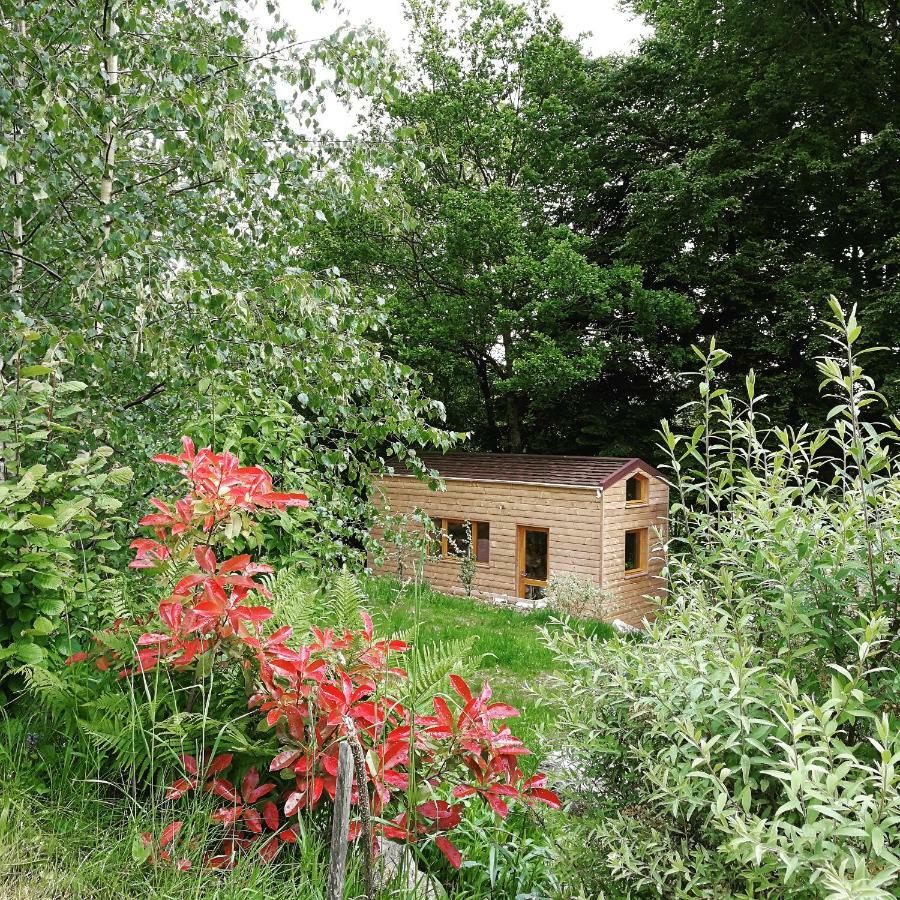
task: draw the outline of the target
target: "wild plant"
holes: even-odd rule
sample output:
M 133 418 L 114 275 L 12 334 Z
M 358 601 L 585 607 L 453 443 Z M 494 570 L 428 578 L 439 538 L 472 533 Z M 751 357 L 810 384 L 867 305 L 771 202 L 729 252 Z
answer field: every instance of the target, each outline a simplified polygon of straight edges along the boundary
M 900 881 L 900 760 L 898 603 L 900 580 L 900 481 L 892 454 L 897 424 L 876 421 L 881 398 L 861 367 L 860 325 L 833 300 L 833 320 L 827 324 L 835 352 L 819 360 L 823 390 L 835 400 L 824 428 L 781 428 L 767 422 L 752 372 L 740 400 L 721 387 L 717 375 L 728 354 L 713 345 L 700 352 L 699 399 L 681 412 L 691 431 L 682 434 L 663 422 L 662 446 L 667 455 L 673 498 L 666 606 L 642 642 L 610 641 L 601 647 L 567 630 L 548 638 L 566 662 L 567 731 L 586 772 L 581 793 L 583 824 L 570 841 L 578 872 L 593 889 L 638 896 L 643 892 L 693 897 L 885 898 L 896 896 Z
M 460 867 L 461 855 L 447 835 L 460 825 L 466 805 L 481 800 L 503 818 L 511 802 L 560 804 L 541 773 L 526 778 L 518 762 L 528 751 L 502 721 L 519 714 L 513 707 L 493 701 L 489 685 L 474 692 L 461 676 L 450 674 L 450 693 L 433 696 L 433 715 L 418 714 L 399 700 L 409 674 L 399 665 L 409 648 L 404 641 L 376 638 L 371 617 L 361 610 L 356 628 L 313 627 L 303 642 L 295 639 L 293 626 L 273 627 L 274 611 L 262 603 L 271 597 L 272 568 L 244 554 L 229 557 L 223 552 L 233 540 L 251 538 L 256 516 L 307 504 L 305 495 L 275 492 L 269 473 L 258 467 L 242 467 L 232 454 L 199 450 L 185 437 L 181 455 L 159 454 L 153 461 L 176 467 L 188 490 L 178 501 L 151 500 L 154 511 L 140 520 L 154 535 L 131 542 L 136 555 L 130 566 L 157 576 L 165 590 L 155 612 L 140 622 L 118 622 L 69 659 L 70 664 L 89 663 L 118 680 L 130 679 L 151 694 L 159 679 L 173 685 L 188 714 L 201 711 L 219 719 L 233 708 L 235 688 L 239 685 L 247 715 L 256 722 L 256 741 L 229 746 L 229 730 L 221 730 L 213 747 L 203 741 L 194 752 L 180 754 L 180 776 L 168 786 L 167 797 L 174 802 L 191 793 L 208 794 L 224 801 L 212 814 L 223 833 L 214 847 L 195 846 L 182 838 L 183 819 L 170 822 L 157 838 L 148 833 L 144 843 L 147 859 L 187 869 L 198 857 L 206 867 L 228 869 L 250 852 L 266 863 L 298 838 L 299 814 L 313 814 L 335 799 L 340 743 L 350 741 L 358 766 L 351 800 L 358 812 L 351 823 L 350 838 L 434 843 L 453 867 Z

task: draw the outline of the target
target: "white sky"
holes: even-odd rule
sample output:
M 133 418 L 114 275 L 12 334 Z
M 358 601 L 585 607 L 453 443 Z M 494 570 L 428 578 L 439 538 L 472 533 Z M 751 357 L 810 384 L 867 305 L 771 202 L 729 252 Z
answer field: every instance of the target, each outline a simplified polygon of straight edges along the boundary
M 386 33 L 395 49 L 402 53 L 410 35 L 403 15 L 403 0 L 339 0 L 344 12 L 339 12 L 331 5 L 316 13 L 308 0 L 280 0 L 281 14 L 297 31 L 300 37 L 316 38 L 331 33 L 338 25 L 349 21 L 353 26 L 368 22 Z M 637 40 L 650 31 L 642 22 L 620 8 L 618 0 L 549 0 L 550 9 L 561 21 L 568 37 L 590 32 L 583 45 L 591 54 L 596 56 L 614 53 L 627 53 L 635 48 Z M 345 135 L 354 128 L 355 114 L 334 101 L 321 118 L 324 126 Z

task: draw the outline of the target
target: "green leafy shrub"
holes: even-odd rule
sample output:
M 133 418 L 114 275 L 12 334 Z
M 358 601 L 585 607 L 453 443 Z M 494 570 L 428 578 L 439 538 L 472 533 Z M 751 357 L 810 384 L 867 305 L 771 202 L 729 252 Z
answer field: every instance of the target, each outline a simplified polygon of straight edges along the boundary
M 0 382 L 0 677 L 19 666 L 39 664 L 48 656 L 68 654 L 73 633 L 89 622 L 101 580 L 112 571 L 105 558 L 119 549 L 110 524 L 121 503 L 114 494 L 131 479 L 131 470 L 109 466 L 113 451 L 108 447 L 85 450 L 73 449 L 72 435 L 83 409 L 76 399 L 86 386 L 81 382 L 66 379 L 65 339 L 52 332 L 35 330 L 25 318 L 17 318 L 4 338 Z
M 593 617 L 602 618 L 605 599 L 605 594 L 597 584 L 589 579 L 574 573 L 560 572 L 551 577 L 545 599 L 551 608 L 562 615 L 580 618 Z
M 567 661 L 568 729 L 585 771 L 580 791 L 582 826 L 572 844 L 581 874 L 592 889 L 632 896 L 844 898 L 889 898 L 900 888 L 900 724 L 898 716 L 900 529 L 900 479 L 888 448 L 896 434 L 872 419 L 879 399 L 859 365 L 859 325 L 833 302 L 836 355 L 818 361 L 825 391 L 835 396 L 829 428 L 819 431 L 768 427 L 749 376 L 746 399 L 738 401 L 715 385 L 716 369 L 728 356 L 713 345 L 701 358 L 700 399 L 690 410 L 694 431 L 686 437 L 662 426 L 674 491 L 668 607 L 641 642 L 619 640 L 599 645 L 566 631 L 549 638 L 561 658 Z

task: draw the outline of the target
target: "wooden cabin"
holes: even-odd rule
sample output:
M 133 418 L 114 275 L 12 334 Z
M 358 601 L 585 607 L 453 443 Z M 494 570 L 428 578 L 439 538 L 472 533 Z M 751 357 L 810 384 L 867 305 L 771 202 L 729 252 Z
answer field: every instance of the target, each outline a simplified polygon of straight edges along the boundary
M 653 614 L 654 599 L 664 590 L 662 548 L 667 520 L 668 488 L 658 471 L 640 459 L 457 452 L 422 456 L 426 465 L 443 479 L 445 490 L 437 491 L 403 469 L 379 481 L 383 510 L 392 516 L 407 517 L 408 527 L 423 530 L 423 515 L 431 518 L 438 535 L 423 575 L 437 591 L 461 593 L 460 556 L 469 553 L 475 558 L 474 594 L 481 597 L 521 598 L 532 602 L 541 598 L 554 574 L 572 573 L 596 583 L 604 594 L 602 617 L 637 625 Z M 387 552 L 385 562 L 372 568 L 378 574 L 396 574 L 403 555 L 381 529 L 375 533 Z

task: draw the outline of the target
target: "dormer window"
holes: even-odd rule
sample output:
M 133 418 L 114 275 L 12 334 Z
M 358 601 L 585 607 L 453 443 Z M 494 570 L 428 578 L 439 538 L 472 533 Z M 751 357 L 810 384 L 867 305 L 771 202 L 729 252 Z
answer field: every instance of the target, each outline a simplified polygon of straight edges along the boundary
M 626 479 L 626 506 L 632 506 L 644 504 L 648 502 L 648 494 L 649 480 L 645 475 L 639 474 L 635 474 Z

